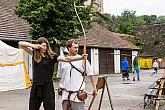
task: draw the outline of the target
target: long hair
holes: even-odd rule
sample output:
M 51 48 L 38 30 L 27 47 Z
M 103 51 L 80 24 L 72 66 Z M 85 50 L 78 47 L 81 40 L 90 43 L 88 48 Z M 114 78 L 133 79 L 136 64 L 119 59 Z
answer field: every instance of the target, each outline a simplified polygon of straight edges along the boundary
M 54 55 L 56 54 L 53 52 L 47 39 L 43 37 L 41 37 L 37 39 L 36 44 L 40 44 L 45 43 L 47 44 L 47 49 L 46 50 L 45 57 L 47 57 L 48 58 L 53 56 Z M 34 62 L 35 60 L 38 64 L 41 60 L 42 58 L 42 55 L 40 53 L 40 49 L 34 49 L 33 55 L 34 59 Z

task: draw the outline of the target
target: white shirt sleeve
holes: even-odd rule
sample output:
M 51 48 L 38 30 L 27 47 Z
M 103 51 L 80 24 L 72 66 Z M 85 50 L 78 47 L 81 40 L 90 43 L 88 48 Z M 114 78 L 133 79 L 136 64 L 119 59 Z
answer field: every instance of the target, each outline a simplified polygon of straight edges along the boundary
M 86 64 L 86 70 L 87 76 L 94 75 L 93 70 L 92 72 L 92 68 L 89 61 L 87 59 Z
M 61 76 L 62 72 L 61 67 L 62 64 L 59 60 L 58 64 L 57 75 L 57 76 L 61 78 L 62 74 Z

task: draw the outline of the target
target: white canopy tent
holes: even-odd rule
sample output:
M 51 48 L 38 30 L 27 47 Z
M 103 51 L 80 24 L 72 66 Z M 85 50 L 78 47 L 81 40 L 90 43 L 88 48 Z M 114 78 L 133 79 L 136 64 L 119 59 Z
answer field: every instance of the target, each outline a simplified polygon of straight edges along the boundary
M 29 88 L 31 85 L 28 73 L 27 71 L 25 62 L 24 57 L 24 50 L 15 48 L 10 46 L 6 44 L 0 40 L 0 91 L 5 91 L 18 89 L 22 89 Z

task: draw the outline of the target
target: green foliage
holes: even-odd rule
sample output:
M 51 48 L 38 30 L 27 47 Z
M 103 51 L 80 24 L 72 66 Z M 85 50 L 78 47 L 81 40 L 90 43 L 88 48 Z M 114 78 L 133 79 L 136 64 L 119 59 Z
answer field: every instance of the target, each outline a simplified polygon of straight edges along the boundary
M 119 28 L 116 28 L 116 22 L 117 24 L 116 19 L 117 18 L 113 15 L 112 17 L 111 14 L 105 13 L 104 14 L 100 13 L 95 13 L 93 19 L 94 17 L 93 21 L 99 23 L 97 24 L 101 25 L 111 31 L 118 32 L 117 29 Z
M 52 78 L 53 81 L 55 82 L 59 82 L 60 80 L 59 76 L 58 78 L 57 76 L 57 72 L 54 72 Z
M 43 36 L 49 39 L 50 40 L 56 39 L 62 42 L 64 42 L 69 39 L 73 38 L 77 38 L 80 35 L 82 35 L 82 31 L 81 26 L 76 15 L 74 8 L 74 2 L 76 1 L 76 5 L 81 6 L 83 5 L 83 0 L 21 0 L 20 1 L 17 7 L 16 5 L 15 13 L 20 17 L 21 17 L 26 20 L 31 24 L 32 28 L 30 34 L 32 35 L 32 39 L 36 39 L 42 36 Z M 77 8 L 78 13 L 80 17 L 85 28 L 87 29 L 90 27 L 91 19 L 91 7 L 89 6 L 85 8 Z
M 143 15 L 139 17 L 142 18 L 146 23 L 144 24 L 150 24 L 151 23 L 151 19 L 149 15 Z
M 131 42 L 135 45 L 138 46 L 142 46 L 143 44 L 139 38 L 138 37 L 134 37 L 133 41 Z
M 125 10 L 124 11 L 120 16 L 116 16 L 109 14 L 98 14 L 94 16 L 96 16 L 95 20 L 96 22 L 104 27 L 105 27 L 111 31 L 122 33 L 126 34 L 135 35 L 133 32 L 133 26 L 139 25 L 137 26 L 144 25 L 159 23 L 165 23 L 165 16 L 161 16 L 157 17 L 156 15 L 148 15 L 136 16 L 136 12 L 135 11 Z M 140 52 L 144 52 L 147 50 L 145 50 L 148 44 L 143 42 L 137 37 L 133 37 L 131 38 L 127 37 L 127 40 L 131 42 L 135 45 L 142 49 L 140 51 Z M 156 38 L 154 38 L 152 44 L 153 45 L 156 47 L 160 47 L 162 43 L 161 44 L 160 37 Z M 160 29 L 153 33 L 157 36 L 161 35 L 161 38 L 165 38 L 164 30 Z M 97 16 L 98 15 L 100 16 Z
M 142 25 L 146 24 L 147 20 L 146 22 L 142 17 L 138 16 L 137 16 L 135 21 L 134 24 L 135 25 Z
M 137 37 L 132 37 L 134 38 L 130 41 L 135 45 L 137 46 L 141 49 L 140 52 L 146 51 L 144 49 L 145 43 L 144 43 Z
M 146 21 L 146 24 L 155 24 L 160 23 L 158 24 L 162 23 L 165 23 L 165 16 L 161 16 L 157 17 L 156 15 L 150 15 L 152 16 L 146 15 L 144 15 L 139 17 L 143 18 L 142 19 Z
M 156 23 L 157 16 L 156 15 L 152 15 L 150 16 L 151 22 L 152 24 Z
M 99 16 L 96 15 L 95 22 L 96 22 L 101 25 L 105 27 L 111 31 L 127 34 L 134 34 L 132 33 L 133 31 L 133 26 L 138 25 L 143 25 L 159 23 L 165 23 L 165 16 L 161 16 L 157 17 L 156 15 L 148 15 L 136 16 L 136 11 L 124 10 L 121 14 L 120 16 L 115 16 L 110 14 L 104 13 L 106 14 L 99 14 Z
M 158 18 L 157 16 L 156 23 L 165 23 L 165 16 L 159 16 Z
M 106 20 L 111 20 L 112 18 L 111 14 L 106 13 L 104 14 L 99 14 L 103 16 L 102 17 Z
M 145 22 L 142 18 L 138 17 L 135 15 L 136 11 L 124 10 L 123 14 L 122 12 L 121 15 L 122 16 L 117 16 L 116 19 L 117 19 L 118 29 L 120 33 L 128 34 L 132 34 L 133 30 L 133 26 L 136 25 L 140 25 L 145 24 Z
M 132 26 L 132 22 L 131 24 L 132 20 L 133 16 L 134 18 L 134 13 L 136 12 L 131 12 L 127 10 L 126 10 L 120 15 L 122 16 L 117 16 L 118 28 L 120 33 L 122 33 L 131 34 L 132 30 L 132 27 L 131 29 Z

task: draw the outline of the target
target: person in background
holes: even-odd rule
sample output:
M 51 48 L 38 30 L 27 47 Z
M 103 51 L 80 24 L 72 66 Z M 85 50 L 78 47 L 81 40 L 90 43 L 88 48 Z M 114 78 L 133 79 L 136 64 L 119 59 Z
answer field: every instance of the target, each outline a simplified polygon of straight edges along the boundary
M 155 60 L 154 59 L 153 66 L 154 71 L 157 75 L 157 73 L 159 66 L 157 61 Z
M 125 81 L 125 77 L 127 80 L 131 80 L 129 78 L 128 68 L 129 70 L 129 64 L 127 58 L 128 57 L 124 57 L 124 60 L 123 58 L 121 66 L 122 74 L 123 81 Z
M 134 59 L 133 64 L 133 81 L 135 81 L 135 77 L 137 76 L 137 80 L 140 81 L 140 76 L 139 75 L 140 71 L 140 67 L 138 59 L 138 57 L 137 55 Z
M 39 37 L 41 38 L 37 39 L 36 44 L 34 44 L 27 42 L 20 41 L 19 44 L 19 46 L 32 56 L 33 66 L 33 79 L 32 87 L 30 93 L 29 106 L 29 110 L 39 110 L 40 107 L 42 102 L 43 102 L 43 106 L 45 110 L 55 110 L 55 95 L 53 83 L 52 78 L 54 71 L 54 64 L 58 61 L 62 61 L 67 62 L 71 61 L 82 60 L 83 58 L 84 57 L 80 55 L 78 56 L 71 56 L 73 57 L 65 56 L 59 56 L 51 50 L 49 43 L 47 39 L 43 37 Z

